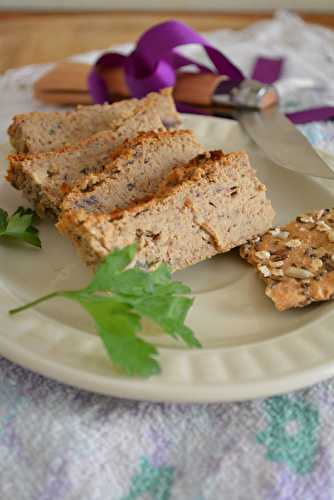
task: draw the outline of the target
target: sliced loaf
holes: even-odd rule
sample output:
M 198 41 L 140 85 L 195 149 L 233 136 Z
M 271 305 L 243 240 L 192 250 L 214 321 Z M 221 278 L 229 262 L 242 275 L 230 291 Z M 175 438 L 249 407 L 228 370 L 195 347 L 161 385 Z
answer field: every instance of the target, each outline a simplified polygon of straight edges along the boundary
M 7 180 L 17 189 L 22 190 L 25 197 L 34 205 L 37 212 L 41 217 L 50 216 L 54 218 L 58 217 L 59 207 L 64 197 L 74 186 L 79 179 L 90 173 L 102 171 L 104 166 L 109 160 L 113 149 L 118 146 L 127 138 L 136 136 L 141 131 L 163 128 L 159 115 L 151 108 L 140 112 L 124 121 L 123 125 L 116 130 L 109 130 L 97 133 L 80 142 L 75 146 L 71 146 L 55 151 L 26 156 L 27 155 L 9 155 L 9 166 Z
M 242 244 L 251 238 L 266 231 L 272 224 L 274 213 L 270 202 L 266 197 L 266 188 L 257 178 L 249 163 L 248 156 L 245 152 L 225 154 L 220 150 L 200 155 L 185 166 L 173 170 L 156 195 L 129 208 L 101 214 L 90 213 L 85 210 L 72 210 L 62 213 L 57 226 L 60 232 L 69 237 L 77 248 L 80 255 L 87 264 L 94 267 L 113 250 L 135 242 L 138 249 L 135 260 L 136 264 L 147 269 L 153 269 L 161 262 L 167 263 L 173 271 L 186 267 Z
M 162 90 L 158 93 L 151 93 L 141 100 L 131 99 L 110 104 L 78 107 L 75 111 L 63 112 L 33 112 L 15 116 L 8 130 L 11 142 L 17 152 L 28 153 L 36 153 L 49 151 L 75 144 L 93 134 L 110 129 L 117 129 L 126 120 L 142 110 L 152 109 L 158 113 L 164 125 L 169 128 L 177 126 L 181 121 L 181 116 L 177 113 L 170 88 Z
M 107 212 L 117 208 L 124 208 L 138 200 L 143 198 L 156 191 L 162 181 L 174 167 L 188 162 L 204 150 L 190 130 L 179 130 L 158 132 L 151 131 L 142 133 L 133 139 L 127 140 L 112 153 L 111 162 L 105 166 L 103 173 L 93 174 L 85 177 L 78 187 L 73 189 L 65 199 L 62 205 L 62 210 L 76 209 L 83 208 L 89 212 Z

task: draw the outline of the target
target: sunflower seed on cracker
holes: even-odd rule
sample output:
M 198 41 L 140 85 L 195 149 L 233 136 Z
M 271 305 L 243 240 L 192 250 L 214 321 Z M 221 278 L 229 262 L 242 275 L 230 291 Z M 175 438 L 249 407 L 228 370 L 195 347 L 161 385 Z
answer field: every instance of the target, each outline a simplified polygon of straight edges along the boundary
M 301 240 L 297 239 L 292 239 L 286 242 L 286 246 L 289 248 L 296 248 L 300 247 L 302 243 L 301 244 Z
M 261 260 L 267 260 L 269 259 L 271 255 L 270 252 L 266 251 L 257 251 L 255 254 L 256 257 Z
M 285 273 L 287 276 L 299 279 L 304 279 L 311 278 L 315 275 L 313 273 L 305 269 L 299 267 L 293 266 L 291 266 L 286 269 Z
M 259 272 L 262 272 L 261 273 L 264 277 L 268 277 L 271 276 L 271 272 L 269 268 L 265 265 L 260 265 L 256 268 L 258 268 Z
M 297 217 L 297 221 L 299 222 L 306 223 L 314 223 L 315 221 L 313 217 L 309 215 L 303 215 L 299 217 Z
M 322 232 L 326 232 L 331 230 L 331 227 L 323 221 L 318 221 L 316 227 L 317 230 Z

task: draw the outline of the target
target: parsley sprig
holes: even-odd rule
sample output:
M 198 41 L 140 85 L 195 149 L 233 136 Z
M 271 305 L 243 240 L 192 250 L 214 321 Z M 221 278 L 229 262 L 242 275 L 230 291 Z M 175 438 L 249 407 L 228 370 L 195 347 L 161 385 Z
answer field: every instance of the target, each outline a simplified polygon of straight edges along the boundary
M 194 336 L 192 330 L 184 324 L 188 312 L 193 303 L 193 299 L 188 296 L 191 291 L 189 287 L 179 282 L 172 281 L 170 272 L 166 264 L 161 264 L 154 272 L 147 272 L 137 267 L 128 268 L 136 253 L 136 245 L 130 245 L 122 249 L 113 251 L 99 266 L 91 282 L 84 288 L 79 290 L 54 292 L 16 309 L 11 310 L 9 314 L 15 314 L 52 298 L 61 297 L 69 299 L 79 303 L 93 319 L 98 333 L 113 363 L 122 371 L 131 376 L 148 376 L 160 372 L 160 367 L 156 358 L 158 352 L 155 346 L 145 341 L 137 335 L 142 329 L 141 319 L 145 317 L 149 318 L 159 325 L 165 333 L 177 339 L 182 339 L 189 347 L 200 347 L 200 343 Z
M 0 238 L 5 237 L 18 240 L 23 241 L 33 246 L 41 248 L 41 242 L 38 234 L 38 230 L 34 225 L 37 219 L 34 211 L 28 208 L 19 207 L 11 216 L 4 210 L 0 208 Z

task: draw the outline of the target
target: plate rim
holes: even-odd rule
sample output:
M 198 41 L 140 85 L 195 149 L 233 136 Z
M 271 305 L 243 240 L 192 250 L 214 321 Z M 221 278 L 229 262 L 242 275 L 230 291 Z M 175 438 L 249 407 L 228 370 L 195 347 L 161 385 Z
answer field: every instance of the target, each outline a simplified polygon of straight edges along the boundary
M 234 384 L 196 384 L 196 390 L 200 392 L 194 397 L 191 391 L 185 392 L 184 385 L 180 386 L 177 382 L 160 382 L 153 386 L 145 383 L 153 379 L 131 379 L 127 378 L 114 380 L 111 376 L 107 376 L 96 374 L 90 374 L 88 378 L 82 378 L 86 374 L 83 370 L 62 365 L 61 370 L 58 363 L 49 360 L 45 361 L 42 356 L 19 346 L 13 350 L 11 344 L 0 338 L 1 355 L 12 362 L 39 375 L 71 387 L 111 397 L 159 403 L 209 403 L 245 401 L 274 396 L 301 389 L 307 386 L 315 384 L 334 376 L 334 361 L 321 362 L 308 369 L 275 378 L 270 378 L 265 381 L 261 380 Z M 275 343 L 275 338 L 268 341 Z M 126 393 L 123 392 L 126 385 Z

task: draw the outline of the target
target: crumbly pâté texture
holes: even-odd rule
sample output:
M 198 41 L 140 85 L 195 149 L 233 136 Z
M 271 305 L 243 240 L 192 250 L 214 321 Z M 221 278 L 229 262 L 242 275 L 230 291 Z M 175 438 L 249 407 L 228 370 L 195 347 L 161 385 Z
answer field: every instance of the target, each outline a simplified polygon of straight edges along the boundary
M 279 311 L 283 311 L 288 309 L 307 306 L 313 302 L 324 301 L 334 298 L 334 209 L 322 209 L 313 212 L 301 215 L 285 226 L 273 228 L 267 232 L 242 246 L 240 252 L 241 256 L 257 269 L 259 275 L 266 284 L 265 293 L 272 300 Z
M 118 129 L 105 131 L 95 134 L 73 146 L 69 146 L 59 150 L 31 155 L 10 155 L 7 179 L 16 189 L 23 191 L 23 195 L 33 204 L 39 216 L 57 218 L 59 212 L 59 208 L 64 196 L 68 194 L 78 181 L 90 173 L 103 171 L 104 165 L 109 162 L 113 150 L 127 138 L 136 136 L 141 131 L 151 130 L 155 128 L 164 129 L 159 116 L 153 109 L 141 111 L 127 119 Z
M 161 182 L 173 168 L 188 162 L 204 150 L 190 130 L 178 130 L 174 131 L 144 132 L 134 138 L 127 140 L 112 152 L 110 164 L 105 165 L 103 173 L 87 175 L 82 182 L 70 192 L 63 202 L 61 210 L 76 210 L 81 208 L 89 212 L 109 212 L 117 208 L 125 208 L 136 201 L 156 192 Z
M 177 113 L 170 88 L 166 88 L 157 93 L 151 93 L 142 99 L 130 99 L 110 104 L 87 106 L 80 106 L 75 111 L 61 112 L 33 112 L 14 116 L 13 120 L 8 130 L 11 143 L 17 152 L 30 154 L 54 150 L 75 144 L 79 141 L 86 139 L 91 135 L 105 130 L 116 129 L 122 125 L 124 121 L 141 111 L 150 109 L 158 113 L 164 125 L 168 128 L 175 127 L 181 123 L 181 116 Z
M 244 243 L 251 238 L 266 231 L 272 225 L 274 214 L 270 201 L 267 199 L 265 186 L 259 181 L 249 163 L 247 154 L 243 152 L 226 154 L 222 151 L 212 151 L 198 156 L 187 165 L 173 169 L 157 193 L 148 199 L 122 210 L 115 210 L 110 213 L 96 214 L 82 210 L 63 212 L 57 224 L 59 231 L 71 239 L 83 259 L 92 268 L 115 248 L 121 248 L 132 243 L 136 243 L 137 251 L 134 263 L 146 269 L 153 269 L 161 262 L 167 263 L 173 271 L 187 267 Z

